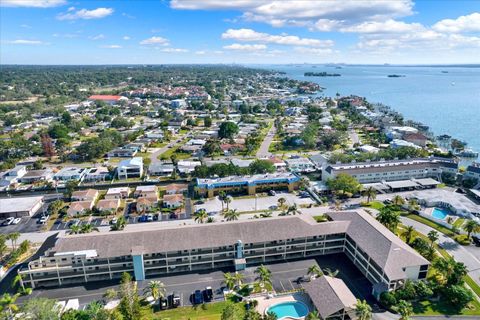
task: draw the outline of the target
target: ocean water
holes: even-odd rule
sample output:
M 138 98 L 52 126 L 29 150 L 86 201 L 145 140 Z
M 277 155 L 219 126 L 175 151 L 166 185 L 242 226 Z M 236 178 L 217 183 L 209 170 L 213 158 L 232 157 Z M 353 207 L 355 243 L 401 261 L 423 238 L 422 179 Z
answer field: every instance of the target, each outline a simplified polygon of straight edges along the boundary
M 447 134 L 468 143 L 468 147 L 480 152 L 480 67 L 457 67 L 441 66 L 437 67 L 403 66 L 341 66 L 341 70 L 331 66 L 319 65 L 272 65 L 265 68 L 287 72 L 287 76 L 295 79 L 315 82 L 325 88 L 322 95 L 333 96 L 337 93 L 344 95 L 354 94 L 364 96 L 371 102 L 380 102 L 403 114 L 405 118 L 421 122 L 429 126 L 431 131 L 436 135 Z M 341 77 L 304 77 L 304 72 L 317 72 L 340 73 Z M 388 74 L 396 74 L 406 76 L 398 78 L 387 78 Z

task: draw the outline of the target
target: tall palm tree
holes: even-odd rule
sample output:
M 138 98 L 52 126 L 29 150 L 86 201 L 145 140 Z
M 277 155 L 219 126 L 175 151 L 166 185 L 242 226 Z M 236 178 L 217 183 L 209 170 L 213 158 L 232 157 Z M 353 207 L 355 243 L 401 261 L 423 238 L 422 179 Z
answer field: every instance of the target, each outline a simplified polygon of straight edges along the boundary
M 427 236 L 431 243 L 430 244 L 430 248 L 433 248 L 435 241 L 437 241 L 439 238 L 439 233 L 435 230 L 430 230 L 432 231 L 428 232 Z
M 472 220 L 468 220 L 465 224 L 464 223 L 463 230 L 467 232 L 468 238 L 470 238 L 471 234 L 474 233 L 480 232 L 480 226 L 476 221 Z
M 372 309 L 370 305 L 365 301 L 367 300 L 360 301 L 362 300 L 357 300 L 357 303 L 355 307 L 356 314 L 359 320 L 371 320 L 372 318 Z
M 405 202 L 404 198 L 403 197 L 399 195 L 395 195 L 392 200 L 392 203 L 397 206 L 400 206 L 404 204 Z
M 391 209 L 393 208 L 388 207 L 384 207 L 379 210 L 379 214 L 377 216 L 377 220 L 390 230 L 390 231 L 395 232 L 395 231 L 397 227 L 400 222 L 400 218 L 399 213 L 396 212 Z
M 406 226 L 406 228 L 402 235 L 405 237 L 405 240 L 407 244 L 410 244 L 411 241 L 415 230 L 413 226 Z
M 290 214 L 297 215 L 295 214 L 299 213 L 299 211 L 296 203 L 293 204 L 293 205 L 288 208 L 287 212 Z
M 148 294 L 149 295 L 156 301 L 160 299 L 161 297 L 163 300 L 164 296 L 165 298 L 166 292 L 165 286 L 161 281 L 151 280 L 148 285 L 144 290 L 144 294 Z
M 338 275 L 339 271 L 338 269 L 334 270 L 332 270 L 329 268 L 325 268 L 324 270 L 326 275 L 328 275 L 330 277 L 336 277 Z
M 315 310 L 311 312 L 305 317 L 305 320 L 320 320 L 320 315 L 319 317 L 318 311 Z
M 226 209 L 228 212 L 229 208 L 229 204 L 233 201 L 232 200 L 230 196 L 226 196 L 225 200 L 224 200 L 226 205 Z
M 377 190 L 372 187 L 368 187 L 368 188 L 364 190 L 363 194 L 366 198 L 367 196 L 367 203 L 370 203 L 370 201 L 375 199 L 377 195 Z
M 243 283 L 243 275 L 241 273 L 235 272 L 235 273 L 233 277 L 235 281 L 236 285 L 236 286 L 240 287 Z
M 260 284 L 262 284 L 265 288 L 265 285 L 270 284 L 271 284 L 271 278 L 272 274 L 271 272 L 266 266 L 262 265 L 255 270 L 255 273 L 259 274 L 257 279 L 258 279 Z
M 283 207 L 286 202 L 286 199 L 283 197 L 280 198 L 276 201 L 278 201 L 278 205 L 281 209 Z
M 205 209 L 201 209 L 196 212 L 195 212 L 193 216 L 194 216 L 194 220 L 199 223 L 204 223 L 208 217 L 209 219 L 208 214 Z
M 276 314 L 270 311 L 268 312 L 263 316 L 263 320 L 277 320 L 278 318 Z
M 240 213 L 235 209 L 231 209 L 233 210 L 227 210 L 223 215 L 227 221 L 235 221 L 239 219 Z
M 413 313 L 413 308 L 411 303 L 407 301 L 403 300 L 400 300 L 394 308 L 400 315 L 401 316 L 400 320 L 409 320 L 411 316 Z
M 308 268 L 307 274 L 311 275 L 315 277 L 321 277 L 323 274 L 323 272 L 320 267 L 316 264 L 314 264 Z
M 222 208 L 222 213 L 225 210 L 224 207 L 225 200 L 227 197 L 226 193 L 224 191 L 220 191 L 218 195 L 218 197 L 221 202 Z
M 18 240 L 21 234 L 18 232 L 14 232 L 7 235 L 7 239 L 11 241 L 13 251 L 15 251 L 16 247 L 17 240 Z

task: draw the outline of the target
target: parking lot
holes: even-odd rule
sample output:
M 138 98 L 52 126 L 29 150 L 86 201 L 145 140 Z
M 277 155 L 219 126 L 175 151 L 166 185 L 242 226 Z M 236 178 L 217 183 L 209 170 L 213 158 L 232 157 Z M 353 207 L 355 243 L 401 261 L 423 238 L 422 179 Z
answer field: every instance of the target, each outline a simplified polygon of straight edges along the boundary
M 37 223 L 39 218 L 43 213 L 45 209 L 45 212 L 49 204 L 45 204 L 34 216 L 30 217 L 29 216 L 21 217 L 21 221 L 16 225 L 12 224 L 8 225 L 5 225 L 5 219 L 0 219 L 0 234 L 7 234 L 11 233 L 16 232 L 24 233 L 37 232 L 41 230 L 42 225 Z
M 233 197 L 231 203 L 229 203 L 229 209 L 235 209 L 239 212 L 250 212 L 268 210 L 276 210 L 278 205 L 278 199 L 283 198 L 286 200 L 285 205 L 290 206 L 296 203 L 298 206 L 314 204 L 315 202 L 310 197 L 302 198 L 294 193 L 278 192 L 273 196 L 243 197 L 237 198 Z M 216 197 L 205 200 L 204 204 L 195 205 L 195 211 L 203 208 L 209 213 L 215 213 L 220 211 L 222 207 L 222 202 Z
M 303 284 L 296 282 L 299 278 L 305 276 L 310 266 L 317 264 L 323 269 L 340 270 L 337 277 L 343 279 L 354 295 L 361 299 L 372 301 L 371 290 L 371 285 L 368 281 L 356 268 L 344 254 L 337 254 L 312 259 L 280 262 L 266 265 L 272 271 L 272 284 L 275 291 L 284 292 L 299 288 Z M 150 280 L 159 280 L 166 285 L 167 296 L 174 292 L 179 294 L 182 306 L 192 305 L 191 296 L 195 290 L 203 290 L 208 286 L 212 287 L 214 295 L 213 301 L 223 301 L 224 279 L 224 272 L 234 272 L 234 270 L 210 270 L 205 272 L 167 276 L 149 279 L 137 283 L 140 295 Z M 52 298 L 60 300 L 79 299 L 81 307 L 92 301 L 101 300 L 105 290 L 112 288 L 118 291 L 118 284 L 110 281 L 104 282 L 94 282 L 81 286 L 74 286 L 48 289 L 35 289 L 32 296 Z M 244 276 L 244 283 L 251 283 L 255 281 L 256 277 L 255 271 L 256 267 L 250 267 L 241 272 Z M 24 301 L 22 296 L 19 301 Z

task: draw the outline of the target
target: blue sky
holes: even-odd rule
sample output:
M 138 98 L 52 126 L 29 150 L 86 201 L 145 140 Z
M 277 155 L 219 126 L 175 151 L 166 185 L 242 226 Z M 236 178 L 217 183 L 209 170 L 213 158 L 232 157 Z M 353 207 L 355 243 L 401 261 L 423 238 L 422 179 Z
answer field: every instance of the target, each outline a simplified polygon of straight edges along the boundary
M 66 0 L 0 0 L 0 64 L 121 64 L 202 63 L 322 63 L 326 62 L 424 64 L 457 63 L 480 63 L 480 1 L 475 1 L 347 0 L 226 0 L 73 1 Z

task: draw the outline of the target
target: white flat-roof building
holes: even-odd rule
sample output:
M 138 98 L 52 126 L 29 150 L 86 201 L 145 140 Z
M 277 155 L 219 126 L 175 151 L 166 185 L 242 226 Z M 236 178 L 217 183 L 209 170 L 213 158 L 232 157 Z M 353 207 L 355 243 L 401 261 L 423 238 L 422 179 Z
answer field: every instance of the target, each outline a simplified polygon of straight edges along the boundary
M 141 157 L 135 157 L 133 158 L 121 161 L 118 165 L 117 169 L 118 179 L 139 178 L 143 175 L 143 158 Z
M 37 197 L 20 197 L 0 199 L 0 218 L 4 219 L 10 217 L 15 217 L 32 216 L 42 207 L 43 203 L 43 196 L 39 196 Z

